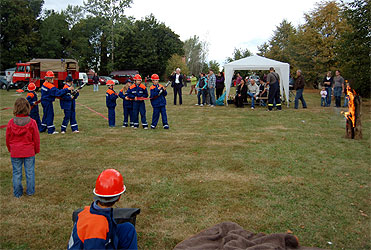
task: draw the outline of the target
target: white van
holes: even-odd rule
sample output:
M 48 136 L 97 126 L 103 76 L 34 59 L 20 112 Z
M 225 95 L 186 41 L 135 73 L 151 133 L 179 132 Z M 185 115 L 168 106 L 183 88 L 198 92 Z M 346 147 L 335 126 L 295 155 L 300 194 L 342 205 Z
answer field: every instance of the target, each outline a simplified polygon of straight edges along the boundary
M 89 83 L 88 82 L 88 77 L 86 73 L 84 73 L 80 72 L 79 75 L 79 79 L 80 85 L 85 84 Z

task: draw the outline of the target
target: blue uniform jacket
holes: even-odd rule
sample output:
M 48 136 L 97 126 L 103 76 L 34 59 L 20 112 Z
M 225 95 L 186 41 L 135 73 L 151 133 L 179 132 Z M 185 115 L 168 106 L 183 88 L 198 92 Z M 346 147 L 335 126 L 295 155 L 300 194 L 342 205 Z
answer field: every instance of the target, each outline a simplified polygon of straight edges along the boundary
M 32 107 L 37 101 L 38 100 L 37 95 L 34 91 L 29 91 L 29 92 L 26 97 L 26 98 L 30 105 Z M 36 108 L 36 107 L 37 106 L 33 107 Z
M 61 109 L 71 110 L 75 110 L 75 100 L 79 95 L 78 91 L 75 95 L 76 96 L 71 95 L 71 93 L 68 93 L 62 96 L 61 95 L 60 104 Z M 63 89 L 70 87 L 69 85 L 65 84 Z
M 108 89 L 106 92 L 106 104 L 107 108 L 115 108 L 116 106 L 116 100 L 118 97 L 117 93 L 112 89 Z
M 45 81 L 41 88 L 41 100 L 42 102 L 45 101 L 53 102 L 55 99 L 55 97 L 61 96 L 65 94 L 70 93 L 70 90 L 66 89 L 64 89 L 60 90 L 53 85 L 53 84 L 46 81 Z
M 166 104 L 166 100 L 165 96 L 167 95 L 167 91 L 164 89 L 161 94 L 162 95 L 159 95 L 160 91 L 159 87 L 163 87 L 163 86 L 159 84 L 157 85 L 152 85 L 150 88 L 150 93 L 151 103 L 154 108 L 159 107 L 165 106 Z
M 123 93 L 123 89 L 121 89 L 121 91 L 119 93 L 119 97 L 123 99 L 123 107 L 126 108 L 132 108 L 133 106 L 133 101 L 131 100 L 127 100 L 124 98 L 128 96 L 126 91 L 126 93 Z
M 83 211 L 80 212 L 76 221 L 74 225 L 67 249 L 117 249 L 118 243 L 118 239 L 116 235 L 116 230 L 117 226 L 113 218 L 113 208 L 107 208 L 105 209 L 99 208 L 95 201 L 90 206 L 86 206 Z
M 134 84 L 128 89 L 127 94 L 127 95 L 130 99 L 134 99 L 136 97 L 142 97 L 147 98 L 148 96 L 148 92 L 145 86 L 145 85 L 142 84 L 138 85 Z

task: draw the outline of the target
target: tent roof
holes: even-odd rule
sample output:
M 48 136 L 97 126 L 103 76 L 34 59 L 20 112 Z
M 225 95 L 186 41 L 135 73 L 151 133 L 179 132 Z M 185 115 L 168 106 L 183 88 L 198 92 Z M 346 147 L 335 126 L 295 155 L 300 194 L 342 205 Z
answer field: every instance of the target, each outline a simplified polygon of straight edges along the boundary
M 252 67 L 256 68 L 260 67 L 264 69 L 271 67 L 277 66 L 290 65 L 287 63 L 285 63 L 271 59 L 267 58 L 258 55 L 254 55 L 249 57 L 248 57 L 237 60 L 224 65 L 225 66 L 229 66 L 240 67 L 238 66 L 247 67 Z

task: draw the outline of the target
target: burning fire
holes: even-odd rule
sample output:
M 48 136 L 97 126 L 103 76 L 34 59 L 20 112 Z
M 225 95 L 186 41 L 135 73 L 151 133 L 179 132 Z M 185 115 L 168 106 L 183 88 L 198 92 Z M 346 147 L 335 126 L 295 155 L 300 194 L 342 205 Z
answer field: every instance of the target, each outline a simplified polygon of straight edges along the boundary
M 354 100 L 356 93 L 355 91 L 350 88 L 350 86 L 347 86 L 346 88 L 346 92 L 348 96 L 348 101 L 349 99 L 348 106 L 349 110 L 348 112 L 344 112 L 344 116 L 348 119 L 350 119 L 352 122 L 353 127 L 355 127 L 355 105 Z

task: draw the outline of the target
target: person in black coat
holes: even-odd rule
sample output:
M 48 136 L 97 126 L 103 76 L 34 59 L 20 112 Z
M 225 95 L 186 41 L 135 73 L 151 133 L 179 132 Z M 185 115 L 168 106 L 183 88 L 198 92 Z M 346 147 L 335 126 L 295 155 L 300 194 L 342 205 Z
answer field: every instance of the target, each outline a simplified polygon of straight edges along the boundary
M 178 96 L 179 94 L 179 105 L 182 105 L 182 94 L 183 80 L 184 78 L 182 74 L 180 74 L 180 68 L 177 68 L 175 72 L 172 74 L 171 79 L 172 82 L 171 87 L 173 88 L 174 96 L 174 105 L 176 105 L 177 94 Z
M 244 106 L 243 103 L 244 100 L 247 99 L 247 86 L 244 80 L 242 78 L 240 82 L 237 86 L 235 99 L 235 103 L 236 107 L 242 107 Z

